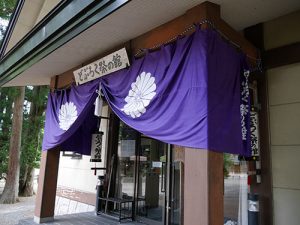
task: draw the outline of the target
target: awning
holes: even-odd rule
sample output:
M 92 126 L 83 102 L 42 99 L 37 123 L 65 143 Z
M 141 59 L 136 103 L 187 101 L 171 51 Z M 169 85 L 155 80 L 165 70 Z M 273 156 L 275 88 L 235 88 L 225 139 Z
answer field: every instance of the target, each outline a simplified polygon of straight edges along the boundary
M 66 90 L 50 93 L 46 115 L 45 133 L 43 143 L 43 150 L 47 150 L 59 145 L 68 150 L 88 155 L 90 150 L 91 133 L 95 131 L 96 118 L 93 114 L 94 102 L 97 96 L 96 91 L 100 85 L 107 102 L 118 117 L 127 124 L 138 131 L 148 136 L 167 143 L 189 147 L 245 155 L 250 155 L 250 126 L 248 78 L 249 72 L 245 72 L 247 68 L 244 55 L 236 50 L 232 45 L 223 40 L 217 32 L 211 29 L 205 30 L 198 29 L 191 36 L 178 38 L 176 42 L 163 46 L 157 51 L 149 52 L 142 58 L 133 60 L 132 65 L 129 69 L 124 69 L 80 86 L 72 86 L 70 90 Z

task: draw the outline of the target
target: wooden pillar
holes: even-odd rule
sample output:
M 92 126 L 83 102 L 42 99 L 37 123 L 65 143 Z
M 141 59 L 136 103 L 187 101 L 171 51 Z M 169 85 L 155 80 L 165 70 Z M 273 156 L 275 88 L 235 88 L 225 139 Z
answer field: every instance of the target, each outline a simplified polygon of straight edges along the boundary
M 55 204 L 57 185 L 58 174 L 60 154 L 60 148 L 56 147 L 47 151 L 42 151 L 41 159 L 40 164 L 40 170 L 38 182 L 38 189 L 36 199 L 35 209 L 34 216 L 34 221 L 37 223 L 42 223 L 54 221 Z M 53 90 L 58 87 L 58 76 L 54 76 L 51 80 L 50 85 L 50 89 Z
M 53 221 L 54 217 L 55 203 L 57 183 L 59 163 L 60 149 L 56 148 L 57 149 L 52 149 L 47 151 L 43 151 L 42 153 L 38 186 L 38 192 L 37 192 L 34 216 L 34 221 L 37 223 L 41 223 Z
M 224 206 L 223 201 L 223 154 L 200 149 L 185 148 L 184 194 L 184 224 L 211 225 L 218 225 L 223 224 L 224 220 L 223 209 Z

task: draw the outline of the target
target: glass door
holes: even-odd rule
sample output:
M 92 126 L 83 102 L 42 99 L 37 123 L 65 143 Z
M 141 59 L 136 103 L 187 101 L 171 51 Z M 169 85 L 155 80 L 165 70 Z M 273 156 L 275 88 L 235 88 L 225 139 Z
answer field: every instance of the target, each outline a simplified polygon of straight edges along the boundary
M 110 196 L 120 200 L 132 200 L 134 203 L 127 210 L 133 213 L 135 219 L 149 225 L 160 225 L 169 224 L 180 225 L 181 207 L 181 171 L 179 166 L 175 157 L 173 162 L 173 156 L 171 146 L 165 143 L 142 135 L 122 122 L 120 122 L 118 144 L 118 148 L 114 165 L 114 177 Z M 115 207 L 111 205 L 107 208 L 114 212 Z
M 171 200 L 170 204 L 171 208 L 170 215 L 170 224 L 173 225 L 179 225 L 183 224 L 182 217 L 182 200 L 183 202 L 182 196 L 182 192 L 183 180 L 182 182 L 183 174 L 183 162 L 179 161 L 175 159 L 172 164 L 171 177 L 172 177 L 171 182 Z
M 138 159 L 138 168 L 137 191 L 137 208 L 136 212 L 139 220 L 147 224 L 156 225 L 160 225 L 165 224 L 166 194 L 166 188 L 167 180 L 166 178 L 168 162 L 167 155 L 167 144 L 161 142 L 147 137 L 142 136 L 140 141 L 141 143 L 139 150 Z
M 122 122 L 120 122 L 119 136 L 117 160 L 116 181 L 115 193 L 114 197 L 121 199 L 134 199 L 135 189 L 135 185 L 136 151 L 136 147 L 138 140 L 138 136 L 139 136 L 138 132 L 128 126 Z

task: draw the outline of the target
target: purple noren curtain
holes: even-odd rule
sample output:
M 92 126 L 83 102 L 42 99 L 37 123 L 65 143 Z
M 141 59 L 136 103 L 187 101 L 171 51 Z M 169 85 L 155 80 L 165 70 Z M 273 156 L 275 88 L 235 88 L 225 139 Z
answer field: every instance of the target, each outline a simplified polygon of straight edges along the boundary
M 91 133 L 96 132 L 97 122 L 97 117 L 93 116 L 94 108 L 94 101 L 98 95 L 96 92 L 99 86 L 99 82 L 95 81 L 79 86 L 73 86 L 69 89 L 56 91 L 53 93 L 49 93 L 47 106 L 45 126 L 42 148 L 44 150 L 49 150 L 61 144 L 63 150 L 76 152 L 82 154 L 89 155 L 91 147 Z
M 250 152 L 250 132 L 249 93 L 247 79 L 249 74 L 243 72 L 247 68 L 244 55 L 236 50 L 228 43 L 224 41 L 215 30 L 198 30 L 191 35 L 179 39 L 174 43 L 164 46 L 160 50 L 153 52 L 148 52 L 144 58 L 134 60 L 130 69 L 124 69 L 78 87 L 72 88 L 89 93 L 89 101 L 84 100 L 86 111 L 91 107 L 96 95 L 95 91 L 99 82 L 105 97 L 111 108 L 122 121 L 147 136 L 172 144 L 194 148 L 207 149 L 220 152 L 226 152 L 248 156 Z M 66 101 L 60 100 L 60 104 L 56 103 L 56 108 L 50 103 L 51 111 L 48 107 L 43 149 L 47 149 L 49 136 L 53 135 L 51 130 L 47 129 L 47 122 L 59 129 L 59 120 L 57 116 L 63 109 L 62 104 Z M 81 115 L 78 110 L 78 118 L 62 138 L 63 142 L 68 142 L 68 139 L 72 139 L 76 129 L 82 124 L 83 116 L 80 121 Z M 53 145 L 60 144 L 57 138 L 52 141 Z M 57 95 L 57 100 L 62 95 Z M 56 101 L 50 98 L 50 102 Z

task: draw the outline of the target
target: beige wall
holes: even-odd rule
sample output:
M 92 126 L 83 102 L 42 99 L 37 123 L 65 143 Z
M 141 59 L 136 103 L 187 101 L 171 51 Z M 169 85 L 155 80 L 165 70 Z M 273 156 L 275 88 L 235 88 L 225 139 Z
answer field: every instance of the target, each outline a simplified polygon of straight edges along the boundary
M 274 204 L 273 209 L 274 225 L 299 225 L 300 217 L 299 208 L 300 210 L 300 117 L 300 63 L 289 65 L 271 69 L 267 71 L 269 102 L 270 138 L 271 149 L 272 171 L 273 198 Z M 300 19 L 300 11 L 279 18 L 264 24 L 264 42 L 266 50 L 279 47 L 298 42 L 300 41 L 300 31 L 299 27 Z
M 300 63 L 272 69 L 267 72 L 268 79 L 269 99 L 270 130 L 271 148 L 273 189 L 274 209 L 274 225 L 298 225 L 300 220 L 300 214 L 298 213 L 300 206 L 300 120 Z
M 297 42 L 299 42 L 300 38 L 300 11 L 298 11 L 288 15 L 280 17 L 271 21 L 264 23 L 264 35 L 265 39 L 264 41 L 265 49 L 267 50 L 290 44 Z

